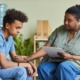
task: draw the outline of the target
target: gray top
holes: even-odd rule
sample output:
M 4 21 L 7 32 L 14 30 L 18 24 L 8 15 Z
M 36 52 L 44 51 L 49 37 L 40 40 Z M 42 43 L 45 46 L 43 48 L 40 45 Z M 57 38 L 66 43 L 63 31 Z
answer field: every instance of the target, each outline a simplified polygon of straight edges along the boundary
M 64 25 L 63 25 L 59 27 L 51 34 L 51 35 L 48 40 L 48 43 L 52 46 L 61 48 L 65 51 L 73 55 L 75 55 L 80 56 L 80 31 L 77 31 L 75 34 L 73 39 L 69 41 L 68 40 L 69 36 L 69 32 L 66 30 Z M 80 67 L 80 61 L 78 60 L 72 60 L 70 59 L 71 62 L 75 64 L 79 69 Z

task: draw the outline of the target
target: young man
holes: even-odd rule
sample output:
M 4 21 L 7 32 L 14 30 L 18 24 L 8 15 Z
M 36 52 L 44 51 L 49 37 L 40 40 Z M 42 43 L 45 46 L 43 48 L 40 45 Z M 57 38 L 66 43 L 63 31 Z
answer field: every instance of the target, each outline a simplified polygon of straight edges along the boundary
M 27 76 L 28 74 L 32 76 L 35 71 L 36 71 L 36 67 L 30 62 L 27 63 L 23 58 L 26 56 L 18 56 L 15 51 L 13 37 L 18 35 L 20 33 L 20 29 L 23 27 L 23 23 L 26 22 L 27 22 L 28 18 L 27 17 L 23 12 L 15 10 L 16 9 L 10 9 L 6 11 L 6 14 L 3 19 L 3 27 L 0 31 L 0 63 L 1 67 L 0 72 L 0 77 L 4 80 L 4 79 L 8 79 L 23 80 L 32 80 L 32 77 L 29 77 Z M 9 60 L 9 54 L 11 57 L 12 61 Z M 18 60 L 16 57 L 16 56 L 20 58 Z

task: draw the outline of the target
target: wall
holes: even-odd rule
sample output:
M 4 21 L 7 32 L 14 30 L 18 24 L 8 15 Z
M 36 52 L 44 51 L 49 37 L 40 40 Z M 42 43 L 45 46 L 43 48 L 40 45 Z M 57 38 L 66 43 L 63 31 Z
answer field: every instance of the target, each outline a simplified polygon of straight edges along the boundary
M 36 33 L 36 21 L 39 20 L 47 20 L 45 19 L 49 20 L 50 26 L 52 27 L 52 31 L 53 30 L 57 27 L 63 24 L 65 10 L 71 6 L 75 5 L 80 3 L 80 0 L 0 0 L 0 4 L 3 3 L 7 4 L 8 6 L 8 8 L 14 8 L 22 11 L 25 12 L 25 15 L 26 13 L 29 19 L 27 24 L 26 22 L 24 25 L 24 27 L 21 31 L 22 34 L 23 32 L 24 38 L 27 38 L 31 35 L 35 33 Z

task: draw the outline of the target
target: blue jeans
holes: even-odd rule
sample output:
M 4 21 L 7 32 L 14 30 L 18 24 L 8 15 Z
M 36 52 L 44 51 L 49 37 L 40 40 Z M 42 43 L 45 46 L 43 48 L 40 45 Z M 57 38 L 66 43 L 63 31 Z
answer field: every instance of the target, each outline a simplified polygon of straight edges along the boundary
M 21 67 L 12 67 L 14 68 L 1 69 L 0 70 L 0 78 L 2 78 L 2 80 L 10 80 L 8 79 L 13 80 L 33 80 L 32 77 L 28 77 L 27 74 L 27 72 L 25 68 Z
M 80 75 L 80 69 L 77 68 L 72 62 L 68 61 L 63 61 L 65 62 L 58 63 L 54 62 L 56 63 L 52 62 L 46 62 L 42 64 L 38 67 L 38 75 L 40 80 L 80 80 L 75 78 L 77 77 L 75 76 Z

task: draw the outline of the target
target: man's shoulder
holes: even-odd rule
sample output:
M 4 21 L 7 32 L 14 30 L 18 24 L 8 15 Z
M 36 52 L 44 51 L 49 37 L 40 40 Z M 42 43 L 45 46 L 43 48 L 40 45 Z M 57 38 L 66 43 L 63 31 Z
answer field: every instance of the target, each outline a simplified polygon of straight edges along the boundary
M 0 31 L 0 41 L 4 40 L 3 34 L 1 28 Z
M 9 36 L 9 40 L 13 41 L 13 37 L 11 36 Z

